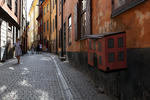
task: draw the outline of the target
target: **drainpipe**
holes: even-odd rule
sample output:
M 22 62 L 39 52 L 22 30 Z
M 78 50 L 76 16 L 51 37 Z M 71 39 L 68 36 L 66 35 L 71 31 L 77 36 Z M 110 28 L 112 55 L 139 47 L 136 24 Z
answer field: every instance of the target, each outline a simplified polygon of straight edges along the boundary
M 51 6 L 51 0 L 50 1 L 50 30 L 49 41 L 50 45 L 49 43 L 50 47 L 49 50 L 50 48 L 50 54 L 52 52 L 51 47 L 52 46 L 51 39 L 52 32 L 51 25 L 52 27 L 51 22 L 51 9 L 52 11 Z
M 63 43 L 63 0 L 61 0 L 61 13 L 62 11 L 61 20 L 61 57 L 65 57 L 64 56 Z
M 58 41 L 57 36 L 57 31 L 58 33 L 57 28 L 57 24 L 56 26 L 56 54 L 58 54 L 58 53 L 57 49 L 58 50 L 57 39 Z M 58 21 L 57 18 L 57 0 L 56 1 L 56 19 L 54 20 Z M 56 25 L 57 23 L 58 22 L 55 23 Z

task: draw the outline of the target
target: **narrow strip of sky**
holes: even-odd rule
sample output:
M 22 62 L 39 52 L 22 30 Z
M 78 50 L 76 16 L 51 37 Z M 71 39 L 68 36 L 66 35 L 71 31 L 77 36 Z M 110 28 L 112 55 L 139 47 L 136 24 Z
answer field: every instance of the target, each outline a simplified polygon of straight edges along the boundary
M 33 0 L 27 0 L 27 14 L 28 14 Z M 29 21 L 29 18 L 28 19 Z

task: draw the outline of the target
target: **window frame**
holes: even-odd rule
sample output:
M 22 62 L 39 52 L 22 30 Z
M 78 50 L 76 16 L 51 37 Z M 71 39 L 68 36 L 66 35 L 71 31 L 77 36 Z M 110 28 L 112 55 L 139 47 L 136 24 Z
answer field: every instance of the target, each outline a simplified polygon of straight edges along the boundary
M 55 19 L 53 19 L 53 33 L 54 31 L 54 26 L 55 28 L 54 21 Z
M 45 14 L 45 6 L 44 8 L 44 16 Z
M 18 16 L 18 0 L 15 0 L 15 15 Z
M 70 46 L 72 43 L 72 33 L 71 35 L 72 31 L 72 14 L 70 14 L 68 18 L 68 45 Z M 71 25 L 70 23 L 71 20 Z M 70 18 L 71 18 L 71 19 L 70 20 Z
M 49 10 L 49 4 L 47 4 L 47 13 Z
M 81 0 L 81 38 L 83 38 L 86 34 L 85 34 L 86 32 L 85 32 L 85 29 L 86 29 L 86 20 L 85 19 L 86 19 L 86 13 L 87 13 L 87 0 L 86 0 L 85 8 L 84 9 L 82 8 L 82 0 Z M 85 22 L 83 23 L 83 21 Z M 84 18 L 84 20 L 83 19 Z M 84 24 L 84 25 L 83 24 Z
M 7 0 L 7 5 L 11 10 L 12 8 L 12 0 Z
M 136 6 L 144 2 L 145 1 L 147 0 L 134 0 L 130 1 L 126 0 L 126 3 L 122 4 L 122 5 L 115 9 L 115 0 L 112 0 L 112 12 L 111 17 L 114 17 L 119 15 L 123 13 Z
M 49 20 L 47 20 L 47 32 L 49 29 Z
M 44 23 L 44 33 L 45 31 L 45 21 Z

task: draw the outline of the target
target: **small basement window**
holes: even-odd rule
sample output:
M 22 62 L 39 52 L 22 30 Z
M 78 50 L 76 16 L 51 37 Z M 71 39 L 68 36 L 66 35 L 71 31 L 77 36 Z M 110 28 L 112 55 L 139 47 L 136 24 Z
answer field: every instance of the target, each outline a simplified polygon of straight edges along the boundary
M 115 39 L 112 38 L 108 39 L 108 48 L 114 48 L 114 40 Z
M 109 53 L 108 56 L 108 62 L 110 63 L 115 61 L 115 53 L 111 52 L 113 53 Z

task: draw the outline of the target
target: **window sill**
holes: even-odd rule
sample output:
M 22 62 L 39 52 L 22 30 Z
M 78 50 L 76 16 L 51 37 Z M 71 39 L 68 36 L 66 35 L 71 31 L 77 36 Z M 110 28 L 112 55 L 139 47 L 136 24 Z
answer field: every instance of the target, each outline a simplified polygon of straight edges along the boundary
M 120 7 L 117 9 L 112 10 L 111 18 L 112 16 L 112 18 L 117 16 L 132 8 L 145 1 L 146 0 L 136 0 L 131 2 L 127 4 L 126 4 L 121 7 Z

